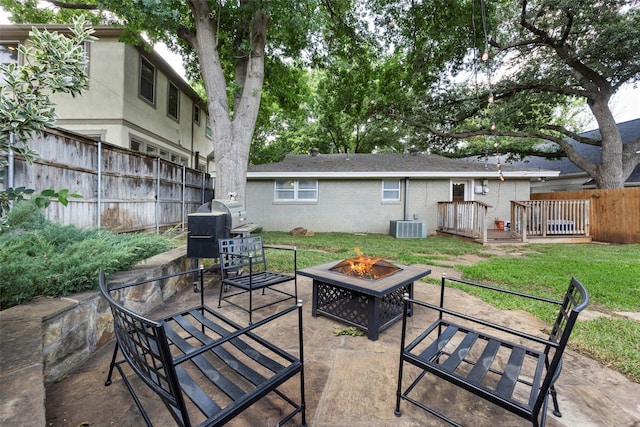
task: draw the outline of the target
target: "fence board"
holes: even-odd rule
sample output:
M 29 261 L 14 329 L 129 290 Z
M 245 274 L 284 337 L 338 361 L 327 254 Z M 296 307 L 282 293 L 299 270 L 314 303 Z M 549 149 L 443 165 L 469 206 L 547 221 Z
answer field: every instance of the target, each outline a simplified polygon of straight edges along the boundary
M 84 196 L 80 199 L 70 199 L 66 208 L 54 200 L 44 213 L 48 219 L 64 224 L 72 224 L 82 227 L 99 226 L 120 231 L 136 231 L 162 229 L 178 226 L 186 228 L 187 215 L 213 197 L 213 181 L 210 175 L 161 159 L 105 143 L 100 143 L 69 132 L 51 129 L 30 140 L 30 146 L 41 155 L 32 165 L 28 165 L 20 156 L 16 156 L 14 167 L 14 187 L 24 186 L 39 191 L 49 188 L 66 188 Z M 98 165 L 98 150 L 101 146 L 101 165 Z
M 619 189 L 609 189 L 605 190 L 599 189 L 530 194 L 532 200 L 538 200 L 549 199 L 556 200 L 583 199 L 590 200 L 590 233 L 595 241 L 619 243 L 640 243 L 640 187 Z

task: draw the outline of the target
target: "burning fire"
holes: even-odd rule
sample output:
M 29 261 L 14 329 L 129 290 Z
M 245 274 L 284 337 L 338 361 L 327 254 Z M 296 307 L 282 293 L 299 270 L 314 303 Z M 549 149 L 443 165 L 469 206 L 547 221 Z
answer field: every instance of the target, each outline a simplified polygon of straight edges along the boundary
M 340 272 L 346 275 L 375 280 L 396 272 L 399 268 L 380 257 L 376 257 L 364 255 L 357 246 L 354 250 L 358 256 L 343 260 L 331 269 L 331 270 Z

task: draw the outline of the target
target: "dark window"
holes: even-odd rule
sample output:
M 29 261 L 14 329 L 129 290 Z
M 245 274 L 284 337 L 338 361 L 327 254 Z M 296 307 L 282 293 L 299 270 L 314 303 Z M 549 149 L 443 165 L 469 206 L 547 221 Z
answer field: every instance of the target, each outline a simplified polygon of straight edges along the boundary
M 135 140 L 132 140 L 130 141 L 131 149 L 134 151 L 142 152 L 143 151 L 143 147 L 141 143 L 140 142 Z
M 155 103 L 155 67 L 147 60 L 143 57 L 141 57 L 141 61 L 140 84 L 139 93 L 141 97 L 151 103 Z
M 457 182 L 452 184 L 452 201 L 456 202 L 465 201 L 465 185 L 466 184 Z
M 169 83 L 168 99 L 167 114 L 176 120 L 179 120 L 179 103 L 180 93 L 178 87 L 172 83 Z
M 198 124 L 199 126 L 200 122 L 200 108 L 196 105 L 194 105 L 193 108 L 193 119 L 194 123 Z

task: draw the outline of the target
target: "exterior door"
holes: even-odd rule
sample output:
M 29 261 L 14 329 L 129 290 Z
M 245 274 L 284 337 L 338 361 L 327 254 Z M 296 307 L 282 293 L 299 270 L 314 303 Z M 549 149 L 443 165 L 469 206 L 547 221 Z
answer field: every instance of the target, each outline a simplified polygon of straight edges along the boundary
M 452 182 L 452 201 L 455 202 L 460 202 L 465 201 L 466 195 L 466 184 L 463 182 Z

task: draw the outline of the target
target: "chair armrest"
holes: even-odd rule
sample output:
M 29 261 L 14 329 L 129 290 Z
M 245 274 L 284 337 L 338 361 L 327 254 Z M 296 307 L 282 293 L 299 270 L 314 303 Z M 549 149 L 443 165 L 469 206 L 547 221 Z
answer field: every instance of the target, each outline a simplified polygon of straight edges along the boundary
M 556 348 L 560 345 L 547 338 L 543 338 L 516 330 L 496 323 L 481 319 L 459 312 L 442 307 L 422 301 L 409 298 L 408 294 L 405 294 L 404 300 L 408 303 L 432 309 L 438 312 L 441 318 L 443 313 L 475 323 L 525 339 L 547 346 Z
M 293 251 L 297 251 L 297 247 L 296 246 L 280 245 L 263 245 L 263 248 L 267 249 L 286 250 Z

